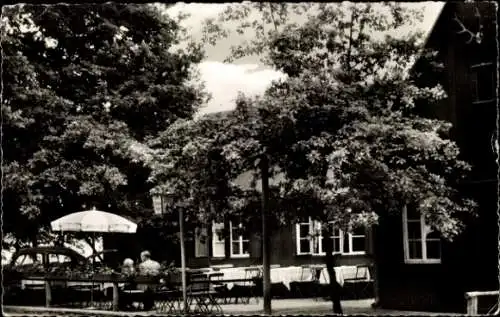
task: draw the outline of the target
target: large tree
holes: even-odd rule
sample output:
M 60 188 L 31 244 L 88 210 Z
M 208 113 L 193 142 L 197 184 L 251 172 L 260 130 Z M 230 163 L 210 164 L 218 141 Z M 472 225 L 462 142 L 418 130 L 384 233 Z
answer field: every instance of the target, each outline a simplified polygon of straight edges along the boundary
M 22 241 L 33 240 L 57 217 L 92 206 L 141 219 L 140 215 L 151 209 L 147 179 L 150 171 L 134 159 L 133 153 L 146 139 L 155 137 L 178 118 L 190 118 L 204 102 L 207 96 L 194 75 L 192 66 L 200 62 L 204 54 L 201 46 L 191 43 L 183 51 L 175 48 L 185 36 L 178 20 L 167 16 L 155 6 L 147 5 L 106 3 L 83 5 L 20 5 L 2 8 L 2 100 L 3 230 L 12 233 Z
M 218 21 L 207 21 L 205 30 L 208 39 L 216 42 L 219 35 L 228 35 L 224 28 L 228 21 L 238 21 L 240 34 L 249 29 L 255 31 L 251 41 L 233 47 L 230 59 L 256 54 L 261 56 L 265 64 L 285 73 L 287 78 L 273 83 L 263 96 L 255 98 L 239 97 L 235 111 L 229 114 L 179 123 L 183 129 L 164 134 L 162 142 L 170 147 L 178 141 L 177 135 L 188 133 L 192 138 L 179 143 L 177 152 L 157 152 L 156 161 L 167 163 L 156 167 L 156 177 L 163 175 L 170 179 L 192 180 L 202 176 L 208 152 L 225 170 L 225 180 L 230 184 L 234 177 L 246 171 L 258 170 L 263 180 L 264 202 L 273 195 L 275 223 L 293 223 L 307 216 L 324 224 L 331 222 L 348 231 L 358 226 L 368 226 L 376 223 L 379 216 L 401 212 L 404 206 L 411 204 L 424 214 L 431 227 L 447 239 L 452 239 L 463 229 L 464 218 L 474 214 L 474 202 L 460 196 L 456 188 L 461 178 L 471 167 L 458 159 L 459 149 L 448 137 L 449 123 L 419 116 L 419 104 L 432 104 L 447 97 L 441 86 L 435 85 L 424 87 L 418 85 L 408 74 L 412 64 L 418 57 L 436 72 L 443 66 L 432 58 L 436 55 L 421 49 L 422 34 L 413 32 L 404 37 L 373 35 L 395 30 L 421 20 L 421 12 L 407 9 L 397 4 L 304 4 L 244 3 L 229 6 Z M 226 196 L 229 208 L 213 211 L 212 218 L 220 214 L 248 212 L 246 219 L 257 213 L 243 206 L 255 203 L 255 192 L 232 190 Z M 333 269 L 332 243 L 325 243 L 327 267 L 330 277 L 333 312 L 341 313 L 340 296 Z M 268 189 L 265 185 L 278 169 L 286 176 L 281 183 Z M 294 14 L 306 18 L 303 24 L 291 23 L 290 16 Z M 270 296 L 264 299 L 265 313 L 270 313 Z M 174 170 L 181 173 L 172 178 L 167 176 Z M 210 122 L 208 131 L 201 122 Z M 187 168 L 175 170 L 178 163 Z M 330 230 L 331 226 L 323 226 L 322 230 Z M 198 181 L 191 181 L 191 190 Z M 262 206 L 269 209 L 269 203 Z

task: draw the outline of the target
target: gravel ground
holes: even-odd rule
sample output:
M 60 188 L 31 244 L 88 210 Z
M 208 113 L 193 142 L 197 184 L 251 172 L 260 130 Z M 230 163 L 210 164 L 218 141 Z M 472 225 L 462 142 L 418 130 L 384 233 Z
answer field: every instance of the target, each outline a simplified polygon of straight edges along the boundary
M 129 317 L 134 316 L 159 316 L 161 315 L 153 312 L 122 312 L 100 311 L 85 309 L 67 309 L 55 308 L 49 309 L 42 307 L 26 307 L 4 306 L 4 314 L 7 316 L 24 316 L 27 314 L 46 314 L 60 314 L 78 316 L 125 316 Z M 331 314 L 332 306 L 330 302 L 322 300 L 304 299 L 276 299 L 272 301 L 273 315 L 318 315 Z M 395 315 L 399 316 L 403 315 L 414 316 L 440 316 L 461 315 L 448 313 L 443 314 L 424 312 L 403 311 L 380 309 L 373 309 L 371 306 L 373 299 L 366 299 L 362 300 L 348 300 L 342 302 L 344 314 L 349 315 L 357 315 L 361 314 L 372 315 Z M 257 303 L 253 300 L 248 304 L 232 304 L 222 305 L 224 315 L 251 315 L 262 314 L 262 299 Z

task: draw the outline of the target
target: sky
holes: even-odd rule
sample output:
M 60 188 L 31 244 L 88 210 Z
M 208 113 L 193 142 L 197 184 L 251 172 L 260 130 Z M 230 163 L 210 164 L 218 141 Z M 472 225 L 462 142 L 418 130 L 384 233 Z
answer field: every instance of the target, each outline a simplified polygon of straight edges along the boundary
M 211 93 L 212 97 L 208 104 L 199 111 L 198 115 L 213 112 L 229 110 L 234 109 L 234 101 L 239 90 L 249 95 L 262 94 L 272 81 L 281 78 L 284 74 L 260 64 L 258 57 L 249 57 L 230 63 L 223 63 L 224 58 L 228 55 L 230 46 L 238 43 L 242 38 L 236 34 L 232 34 L 227 38 L 219 41 L 216 46 L 206 46 L 207 57 L 199 66 L 201 77 L 205 84 L 207 90 Z M 166 13 L 175 16 L 180 12 L 191 14 L 189 18 L 184 21 L 184 26 L 190 30 L 190 35 L 197 40 L 202 38 L 202 21 L 208 18 L 216 18 L 229 3 L 191 3 L 187 4 L 181 2 L 168 9 Z M 419 28 L 428 32 L 432 27 L 445 2 L 415 2 L 404 4 L 406 6 L 424 8 L 424 19 Z

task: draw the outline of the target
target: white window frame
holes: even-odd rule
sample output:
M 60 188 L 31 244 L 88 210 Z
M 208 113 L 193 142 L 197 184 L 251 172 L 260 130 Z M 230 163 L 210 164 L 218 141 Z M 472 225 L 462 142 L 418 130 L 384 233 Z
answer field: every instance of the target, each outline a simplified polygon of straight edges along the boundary
M 490 62 L 482 62 L 484 63 L 479 63 L 471 65 L 470 67 L 472 71 L 484 67 L 494 67 L 494 63 Z M 481 104 L 493 102 L 496 100 L 494 94 L 495 96 L 495 92 L 493 92 L 493 98 L 483 100 L 479 99 L 472 100 L 472 104 L 477 105 L 477 104 Z M 476 90 L 477 88 L 479 84 L 479 76 L 477 76 L 478 73 L 476 72 Z M 494 86 L 494 82 L 491 83 L 491 84 L 494 90 L 497 88 Z M 480 98 L 479 97 L 478 91 L 476 91 L 476 98 Z M 494 72 L 492 72 L 492 80 L 494 77 Z M 472 88 L 472 81 L 471 83 L 471 90 Z
M 197 227 L 195 230 L 195 237 L 194 246 L 195 258 L 201 258 L 208 257 L 209 255 L 209 248 L 208 239 L 209 241 L 207 226 L 202 226 L 204 227 Z M 205 235 L 205 240 L 203 244 L 205 244 L 206 251 L 206 255 L 203 255 L 200 249 L 199 243 L 200 244 L 201 244 L 200 237 L 201 235 Z
M 309 236 L 308 238 L 301 237 L 300 227 L 303 225 L 308 224 L 309 231 L 308 234 L 311 235 L 314 231 L 321 224 L 317 221 L 313 221 L 310 217 L 308 222 L 302 222 L 296 224 L 296 249 L 297 255 L 304 255 L 323 256 L 327 254 L 324 252 L 322 247 L 323 235 L 321 231 L 317 237 L 313 237 Z M 343 254 L 350 255 L 365 254 L 367 251 L 352 251 L 352 237 L 364 237 L 366 240 L 366 234 L 362 235 L 354 235 L 351 233 L 346 233 L 339 229 L 334 228 L 333 233 L 334 235 L 330 236 L 331 240 L 335 237 L 339 237 L 340 249 L 339 251 L 333 252 L 333 254 Z M 309 252 L 302 252 L 300 245 L 300 241 L 305 239 L 309 239 Z M 318 244 L 318 252 L 315 252 L 314 247 L 317 238 L 319 239 Z M 346 236 L 348 240 L 348 250 L 344 249 L 345 240 Z M 329 224 L 333 225 L 333 222 L 329 222 Z M 336 235 L 337 231 L 339 235 Z
M 407 206 L 404 206 L 402 214 L 403 230 L 403 237 L 404 259 L 405 264 L 441 264 L 441 258 L 437 259 L 433 258 L 431 259 L 427 258 L 427 246 L 426 241 L 432 241 L 437 240 L 441 241 L 441 239 L 437 239 L 433 238 L 431 239 L 427 239 L 427 234 L 431 233 L 430 227 L 425 224 L 425 218 L 423 214 L 420 217 L 420 229 L 421 237 L 420 241 L 422 257 L 421 259 L 414 258 L 410 258 L 409 247 L 408 225 L 408 221 Z
M 309 236 L 305 237 L 301 237 L 300 234 L 300 229 L 301 225 L 308 225 L 308 236 L 311 232 L 311 220 L 310 217 L 308 222 L 304 222 L 298 223 L 296 225 L 296 247 L 297 255 L 304 255 L 311 254 L 311 253 L 313 249 L 313 244 L 312 240 Z M 301 239 L 302 240 L 309 240 L 309 252 L 302 252 L 300 246 Z
M 245 239 L 243 235 L 239 235 L 236 240 L 233 236 L 233 225 L 232 221 L 229 222 L 230 228 L 230 257 L 233 258 L 245 258 L 250 256 L 249 252 L 246 253 L 234 253 L 233 247 L 233 243 L 238 243 L 239 245 L 239 249 L 243 252 L 243 245 L 245 242 L 249 244 L 250 243 L 250 239 L 249 238 Z M 241 229 L 243 227 L 242 223 L 239 223 L 238 226 Z
M 353 251 L 353 238 L 359 238 L 363 237 L 365 242 L 365 250 L 366 248 L 366 233 L 362 234 L 358 234 L 348 233 L 348 246 L 349 248 L 348 252 L 344 253 L 345 254 L 365 254 L 366 252 L 366 250 L 360 251 Z M 343 242 L 341 239 L 341 243 Z M 343 234 L 342 237 L 344 236 Z
M 224 223 L 219 223 L 213 222 L 212 225 L 212 237 L 211 241 L 212 253 L 211 257 L 214 258 L 225 258 L 225 239 L 219 239 L 219 237 L 217 233 L 217 229 L 223 229 L 224 227 Z M 222 246 L 222 251 L 223 252 L 219 253 L 214 252 L 219 249 L 221 244 Z M 218 248 L 215 246 L 219 246 Z

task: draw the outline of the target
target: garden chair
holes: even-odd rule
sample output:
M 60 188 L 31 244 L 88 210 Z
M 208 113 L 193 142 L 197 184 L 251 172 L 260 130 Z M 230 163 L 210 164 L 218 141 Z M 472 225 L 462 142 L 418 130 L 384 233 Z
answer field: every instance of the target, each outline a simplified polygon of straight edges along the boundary
M 225 276 L 223 272 L 217 272 L 213 273 L 210 273 L 208 276 L 212 286 L 216 293 L 216 298 L 220 298 L 222 299 L 222 303 L 227 303 L 227 301 L 229 294 L 227 286 L 222 282 L 221 283 L 221 279 Z
M 220 305 L 216 302 L 215 296 L 217 292 L 211 288 L 211 282 L 209 278 L 206 274 L 202 274 L 204 275 L 191 276 L 187 290 L 188 299 L 188 307 L 191 312 L 191 305 L 195 304 L 194 305 L 194 313 L 210 314 L 217 313 L 222 313 L 222 309 Z
M 354 277 L 345 278 L 344 281 L 345 289 L 350 292 L 354 299 L 365 298 L 368 294 L 368 289 L 372 286 L 373 282 L 371 271 L 372 265 L 370 264 L 362 264 L 360 265 L 356 265 L 355 273 Z
M 182 312 L 182 290 L 176 288 L 174 289 L 160 288 L 155 291 L 154 298 L 156 311 L 160 313 L 172 314 L 176 314 Z
M 301 265 L 301 273 L 300 282 L 295 285 L 297 285 L 296 290 L 298 296 L 302 297 L 306 294 L 303 293 L 303 288 L 307 287 L 311 295 L 316 301 L 319 300 L 320 286 L 320 279 L 322 272 L 323 266 L 317 265 Z M 304 274 L 309 270 L 312 277 L 311 281 L 304 281 Z

